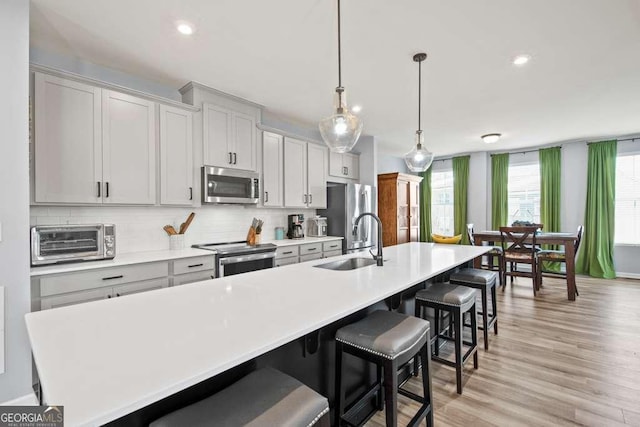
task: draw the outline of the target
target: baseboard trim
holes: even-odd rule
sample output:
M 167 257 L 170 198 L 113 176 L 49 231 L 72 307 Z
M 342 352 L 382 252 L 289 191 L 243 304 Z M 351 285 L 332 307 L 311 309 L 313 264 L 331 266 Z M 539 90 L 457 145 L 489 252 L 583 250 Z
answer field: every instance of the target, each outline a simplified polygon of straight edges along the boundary
M 638 279 L 640 279 L 640 274 L 634 273 L 616 272 L 616 276 L 619 278 Z
M 12 400 L 0 403 L 0 406 L 31 406 L 38 405 L 38 401 L 34 393 L 31 393 L 24 396 L 22 396 Z

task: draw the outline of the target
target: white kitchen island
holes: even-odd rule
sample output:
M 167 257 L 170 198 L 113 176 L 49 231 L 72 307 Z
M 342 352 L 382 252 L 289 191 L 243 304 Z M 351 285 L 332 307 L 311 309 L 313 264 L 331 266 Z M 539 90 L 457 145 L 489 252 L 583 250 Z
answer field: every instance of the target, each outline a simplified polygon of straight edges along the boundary
M 384 248 L 384 267 L 374 265 L 348 271 L 333 271 L 313 266 L 341 259 L 319 260 L 106 300 L 26 314 L 26 323 L 46 403 L 65 406 L 65 425 L 100 425 L 116 419 L 216 375 L 383 300 L 485 253 L 489 247 L 410 243 Z M 370 257 L 366 252 L 342 257 Z

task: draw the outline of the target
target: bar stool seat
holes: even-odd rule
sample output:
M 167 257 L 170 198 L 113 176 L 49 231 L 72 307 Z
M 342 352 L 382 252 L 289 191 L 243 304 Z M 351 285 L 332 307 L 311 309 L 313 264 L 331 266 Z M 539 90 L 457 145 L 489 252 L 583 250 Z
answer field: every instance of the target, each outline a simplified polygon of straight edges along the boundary
M 444 364 L 455 367 L 456 371 L 457 394 L 462 394 L 462 372 L 463 364 L 473 355 L 474 368 L 478 369 L 477 340 L 477 321 L 475 289 L 446 283 L 430 284 L 426 289 L 418 291 L 415 296 L 415 317 L 423 318 L 423 308 L 432 308 L 434 312 L 435 333 L 431 341 L 433 352 L 432 359 Z M 453 340 L 455 344 L 455 361 L 448 360 L 439 356 L 439 339 Z M 440 314 L 441 310 L 449 313 L 453 323 L 453 337 L 441 335 Z M 471 314 L 471 342 L 463 341 L 464 314 L 468 312 Z M 469 346 L 468 350 L 463 356 L 462 351 L 463 344 Z
M 489 350 L 489 339 L 488 330 L 493 326 L 495 335 L 498 335 L 498 326 L 497 322 L 498 316 L 496 292 L 497 283 L 497 274 L 491 271 L 472 268 L 463 268 L 450 275 L 450 283 L 464 286 L 481 290 L 482 306 L 482 311 L 477 313 L 483 318 L 482 327 L 477 327 L 483 331 L 484 345 L 485 350 Z M 488 300 L 489 291 L 491 293 L 492 305 L 492 311 L 489 315 Z
M 363 319 L 340 329 L 336 332 L 336 389 L 335 426 L 339 426 L 345 421 L 352 425 L 362 422 L 354 419 L 360 408 L 359 403 L 376 397 L 377 409 L 381 410 L 386 407 L 386 425 L 395 427 L 397 423 L 397 398 L 398 392 L 422 404 L 408 425 L 417 426 L 426 416 L 428 426 L 433 426 L 432 395 L 430 369 L 430 325 L 428 321 L 400 313 L 379 310 L 372 313 Z M 343 353 L 348 353 L 375 364 L 377 368 L 377 382 L 345 412 L 345 389 L 342 382 Z M 423 397 L 398 387 L 398 369 L 419 354 L 422 361 L 422 373 Z M 384 406 L 382 400 L 382 391 L 384 387 Z M 384 372 L 384 382 L 381 380 Z
M 149 427 L 216 426 L 311 426 L 315 424 L 329 426 L 329 405 L 327 399 L 295 379 L 272 368 L 264 368 L 255 371 L 214 395 L 171 413 L 151 423 Z

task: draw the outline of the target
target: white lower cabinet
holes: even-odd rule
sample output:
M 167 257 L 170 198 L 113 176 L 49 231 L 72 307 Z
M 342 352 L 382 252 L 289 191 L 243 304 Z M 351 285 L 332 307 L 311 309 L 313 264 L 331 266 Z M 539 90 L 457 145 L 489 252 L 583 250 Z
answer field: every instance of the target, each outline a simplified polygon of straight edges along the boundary
M 204 270 L 190 273 L 182 274 L 173 276 L 173 281 L 172 286 L 177 286 L 206 280 L 210 280 L 215 278 L 215 270 Z
M 76 304 L 123 296 L 165 288 L 171 285 L 176 286 L 215 278 L 215 263 L 213 254 L 167 261 L 162 261 L 121 266 L 37 277 L 32 278 L 32 310 L 44 310 Z
M 329 241 L 322 241 L 311 243 L 304 243 L 293 245 L 282 246 L 277 248 L 275 262 L 276 267 L 325 258 L 342 255 L 342 244 L 341 240 L 331 240 Z
M 40 310 L 44 310 L 67 306 L 82 303 L 106 299 L 110 294 L 112 288 L 103 288 L 101 289 L 96 289 L 88 291 L 84 291 L 42 298 L 40 302 Z

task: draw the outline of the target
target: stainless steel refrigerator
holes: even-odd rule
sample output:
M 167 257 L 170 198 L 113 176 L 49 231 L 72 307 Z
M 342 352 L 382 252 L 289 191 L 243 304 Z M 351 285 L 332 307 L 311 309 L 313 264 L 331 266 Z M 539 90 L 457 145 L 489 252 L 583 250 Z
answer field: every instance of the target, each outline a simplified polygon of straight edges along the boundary
M 375 187 L 367 185 L 329 183 L 327 190 L 327 209 L 318 210 L 317 214 L 327 218 L 327 230 L 329 236 L 343 236 L 343 253 L 349 253 L 372 249 L 377 241 L 377 227 L 373 219 L 369 216 L 363 218 L 358 225 L 358 229 L 354 228 L 355 220 L 360 214 L 365 212 L 376 213 L 377 196 Z

